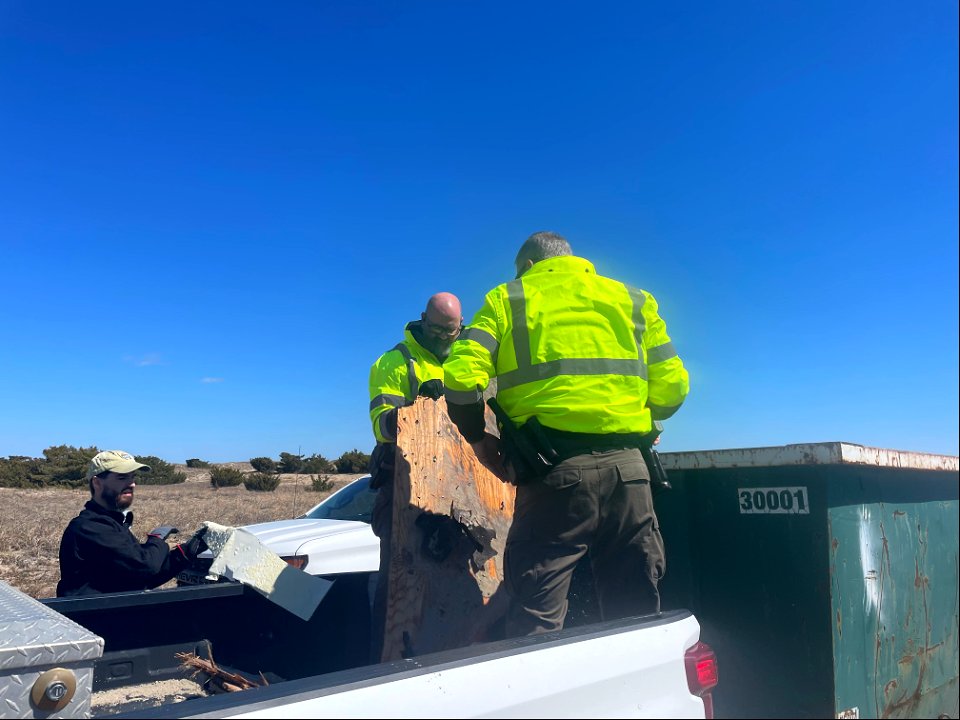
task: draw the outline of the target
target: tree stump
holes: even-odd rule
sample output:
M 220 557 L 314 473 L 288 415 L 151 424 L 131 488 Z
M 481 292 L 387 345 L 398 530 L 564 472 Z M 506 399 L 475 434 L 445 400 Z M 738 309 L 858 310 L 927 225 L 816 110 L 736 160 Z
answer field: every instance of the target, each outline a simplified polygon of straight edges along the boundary
M 391 555 L 388 577 L 386 624 L 382 660 L 387 661 L 468 645 L 500 636 L 507 606 L 506 593 L 499 587 L 503 578 L 503 552 L 513 513 L 515 488 L 499 479 L 483 466 L 447 415 L 445 400 L 419 399 L 414 405 L 399 409 Z M 493 412 L 487 409 L 487 431 L 497 434 Z

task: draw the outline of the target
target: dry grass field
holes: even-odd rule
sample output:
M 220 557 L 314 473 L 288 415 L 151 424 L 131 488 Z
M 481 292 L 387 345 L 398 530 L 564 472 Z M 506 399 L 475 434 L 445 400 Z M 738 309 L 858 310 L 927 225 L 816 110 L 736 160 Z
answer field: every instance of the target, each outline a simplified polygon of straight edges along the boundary
M 182 484 L 162 486 L 138 485 L 135 492 L 133 529 L 140 540 L 145 540 L 147 532 L 158 525 L 174 525 L 182 531 L 175 538 L 185 540 L 205 521 L 213 521 L 224 525 L 237 526 L 298 516 L 330 494 L 310 491 L 310 475 L 283 475 L 281 484 L 274 492 L 249 492 L 242 486 L 214 490 L 209 483 L 209 471 L 176 466 L 187 474 L 187 481 Z M 55 489 L 33 490 L 0 488 L 0 578 L 28 595 L 38 598 L 54 596 L 59 576 L 58 552 L 61 535 L 69 521 L 78 514 L 90 496 L 87 489 Z M 335 490 L 360 475 L 330 475 Z M 247 463 L 223 463 L 244 470 L 252 470 Z

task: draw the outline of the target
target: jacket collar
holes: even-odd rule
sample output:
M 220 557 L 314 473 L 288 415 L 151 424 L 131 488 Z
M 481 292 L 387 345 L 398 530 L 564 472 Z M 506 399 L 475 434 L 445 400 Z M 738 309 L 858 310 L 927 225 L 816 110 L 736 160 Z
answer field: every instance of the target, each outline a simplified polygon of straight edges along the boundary
M 521 279 L 538 273 L 555 272 L 583 272 L 593 274 L 597 274 L 594 265 L 586 259 L 574 256 L 560 256 L 542 260 L 533 264 L 531 268 L 525 272 Z
M 125 513 L 118 511 L 107 510 L 92 499 L 85 504 L 85 509 L 91 512 L 109 517 L 119 524 L 128 526 L 132 525 L 134 516 L 133 511 L 130 510 Z
M 421 355 L 425 355 L 439 365 L 443 363 L 429 350 L 422 345 L 417 339 L 417 334 L 422 334 L 422 321 L 418 320 L 406 323 L 404 334 L 404 343 L 409 346 L 414 356 Z

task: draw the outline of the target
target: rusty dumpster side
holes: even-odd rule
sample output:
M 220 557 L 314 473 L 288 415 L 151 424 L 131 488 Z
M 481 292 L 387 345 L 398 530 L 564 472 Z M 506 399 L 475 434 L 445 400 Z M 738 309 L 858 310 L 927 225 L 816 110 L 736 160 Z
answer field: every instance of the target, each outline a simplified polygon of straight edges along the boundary
M 702 636 L 717 652 L 722 678 L 714 697 L 717 717 L 958 717 L 958 458 L 841 443 L 809 444 L 662 454 L 662 461 L 675 488 L 657 498 L 657 512 L 667 548 L 667 573 L 661 584 L 664 607 L 689 606 L 701 622 Z

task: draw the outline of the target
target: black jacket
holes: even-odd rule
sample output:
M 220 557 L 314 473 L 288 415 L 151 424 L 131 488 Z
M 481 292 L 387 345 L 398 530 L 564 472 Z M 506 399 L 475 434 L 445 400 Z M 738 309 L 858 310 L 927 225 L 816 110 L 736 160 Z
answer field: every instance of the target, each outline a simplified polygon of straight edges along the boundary
M 171 550 L 165 541 L 157 537 L 150 537 L 141 545 L 130 530 L 133 514 L 107 510 L 90 499 L 80 514 L 70 522 L 63 534 L 59 551 L 61 578 L 57 586 L 57 597 L 140 590 L 158 587 L 169 580 L 190 563 L 178 548 Z

